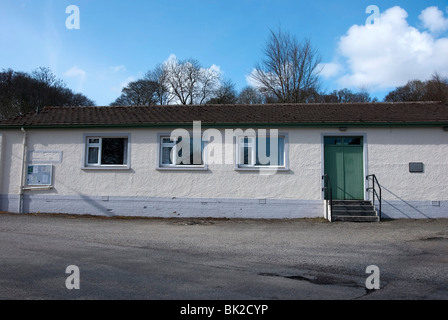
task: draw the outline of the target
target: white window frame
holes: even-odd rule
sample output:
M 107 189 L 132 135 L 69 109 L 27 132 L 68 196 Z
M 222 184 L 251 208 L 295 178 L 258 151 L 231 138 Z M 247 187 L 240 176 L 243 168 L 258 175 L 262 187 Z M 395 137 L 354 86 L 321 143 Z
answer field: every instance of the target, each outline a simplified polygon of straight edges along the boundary
M 196 164 L 184 165 L 176 164 L 176 159 L 174 159 L 173 164 L 162 164 L 162 149 L 165 145 L 165 147 L 174 147 L 173 155 L 177 155 L 177 138 L 172 138 L 170 143 L 162 142 L 162 139 L 167 138 L 171 138 L 171 133 L 164 132 L 157 134 L 157 164 L 156 169 L 159 170 L 204 170 L 208 170 L 208 167 L 205 153 L 204 151 L 206 150 L 205 141 L 204 142 L 201 135 L 201 149 L 203 164 Z M 190 136 L 194 138 L 193 133 L 189 132 Z
M 93 170 L 97 169 L 104 170 L 126 170 L 130 169 L 131 137 L 130 133 L 87 133 L 83 135 L 83 143 L 84 147 L 83 150 L 82 165 L 82 169 Z M 102 139 L 105 138 L 120 138 L 127 139 L 127 143 L 125 147 L 125 164 L 101 164 L 101 155 Z M 94 148 L 98 148 L 98 163 L 88 163 L 89 151 L 90 147 Z M 88 139 L 97 139 L 100 141 L 97 143 L 90 143 Z
M 254 167 L 256 163 L 257 148 L 256 143 L 256 136 L 238 136 L 238 155 L 237 157 L 238 163 L 237 163 L 240 168 L 245 167 Z M 248 164 L 243 164 L 244 157 L 245 151 L 244 153 L 245 148 L 248 148 Z M 247 138 L 247 142 L 243 141 Z
M 264 135 L 256 134 L 240 134 L 235 137 L 235 155 L 234 159 L 235 165 L 235 170 L 242 171 L 258 171 L 259 169 L 266 168 L 276 169 L 278 171 L 289 171 L 289 142 L 288 133 L 280 132 L 275 136 L 284 138 L 284 164 L 282 165 L 270 166 L 272 165 L 256 165 L 257 151 L 257 138 L 263 137 L 268 138 L 272 135 L 268 134 Z M 242 164 L 240 163 L 244 156 L 243 152 L 245 147 L 249 147 L 253 149 L 250 151 L 249 160 L 250 158 L 249 164 Z M 252 139 L 252 141 L 244 142 L 244 138 Z

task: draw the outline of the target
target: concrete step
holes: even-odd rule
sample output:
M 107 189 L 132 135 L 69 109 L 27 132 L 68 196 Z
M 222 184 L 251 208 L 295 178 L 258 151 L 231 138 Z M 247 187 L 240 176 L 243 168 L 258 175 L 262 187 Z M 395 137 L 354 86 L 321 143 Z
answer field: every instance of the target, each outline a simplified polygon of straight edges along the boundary
M 375 210 L 345 210 L 337 209 L 333 208 L 333 215 L 355 216 L 376 216 L 377 214 Z
M 375 209 L 373 205 L 372 205 L 366 206 L 368 205 L 360 206 L 354 205 L 350 206 L 342 205 L 333 205 L 333 209 L 335 210 L 346 211 L 374 211 Z
M 339 215 L 337 216 L 333 216 L 332 221 L 352 222 L 379 222 L 380 220 L 378 216 L 343 216 Z
M 333 200 L 333 205 L 370 205 L 371 207 L 372 203 L 372 202 L 367 200 Z
M 372 203 L 373 202 L 362 200 L 333 200 L 332 215 L 332 221 L 342 221 L 365 222 L 376 222 L 380 220 L 375 209 Z

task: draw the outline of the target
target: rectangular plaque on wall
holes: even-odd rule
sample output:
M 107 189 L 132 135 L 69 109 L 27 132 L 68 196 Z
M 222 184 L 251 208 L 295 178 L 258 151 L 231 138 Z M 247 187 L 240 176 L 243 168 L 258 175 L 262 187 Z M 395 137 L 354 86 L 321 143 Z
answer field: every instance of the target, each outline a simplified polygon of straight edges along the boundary
M 28 162 L 31 163 L 62 163 L 62 151 L 48 150 L 30 150 L 28 154 Z
M 410 163 L 409 164 L 409 172 L 414 173 L 423 173 L 423 169 L 424 169 L 423 163 L 419 162 L 412 162 Z

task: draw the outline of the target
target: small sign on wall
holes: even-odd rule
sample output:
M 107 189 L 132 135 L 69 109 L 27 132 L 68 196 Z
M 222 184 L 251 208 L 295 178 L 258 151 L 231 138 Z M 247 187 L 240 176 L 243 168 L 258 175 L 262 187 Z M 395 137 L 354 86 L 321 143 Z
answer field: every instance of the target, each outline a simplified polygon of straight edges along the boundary
M 52 176 L 53 166 L 51 165 L 28 165 L 27 168 L 26 185 L 29 186 L 50 186 L 52 182 Z
M 424 167 L 423 163 L 419 162 L 412 162 L 410 163 L 409 164 L 409 172 L 412 173 L 423 173 L 424 171 Z
M 31 163 L 62 163 L 62 151 L 48 150 L 30 150 L 28 154 L 28 162 Z

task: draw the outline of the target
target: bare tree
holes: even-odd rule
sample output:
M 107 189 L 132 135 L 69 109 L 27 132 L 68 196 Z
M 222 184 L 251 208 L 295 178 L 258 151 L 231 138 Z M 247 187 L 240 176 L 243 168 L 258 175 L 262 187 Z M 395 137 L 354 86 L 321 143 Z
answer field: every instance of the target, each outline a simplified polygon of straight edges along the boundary
M 59 79 L 52 73 L 50 69 L 41 67 L 30 74 L 22 72 L 17 72 L 11 69 L 0 71 L 0 120 L 29 112 L 38 112 L 46 106 L 91 106 L 96 104 L 81 93 L 75 93 L 64 85 L 63 81 Z
M 345 89 L 335 90 L 329 94 L 320 94 L 320 102 L 329 103 L 358 103 L 371 102 L 372 100 L 369 94 L 366 90 L 362 88 L 359 92 L 355 93 L 348 89 L 344 88 Z
M 385 101 L 389 102 L 412 101 L 448 101 L 448 79 L 441 77 L 438 73 L 434 73 L 431 79 L 426 81 L 415 80 L 408 81 L 406 85 L 397 87 L 396 89 L 388 93 L 384 99 Z
M 50 68 L 44 67 L 40 67 L 32 71 L 31 76 L 32 78 L 36 80 L 40 83 L 49 87 L 61 88 L 65 86 L 62 80 L 58 79 L 52 72 Z
M 214 98 L 209 99 L 206 103 L 209 104 L 236 104 L 238 99 L 237 94 L 235 88 L 235 84 L 230 80 L 225 80 L 215 92 L 214 94 Z
M 123 88 L 121 95 L 110 105 L 115 106 L 150 106 L 156 104 L 156 99 L 157 83 L 149 80 L 143 79 L 138 80 L 130 82 L 127 86 Z
M 429 101 L 443 101 L 448 102 L 448 78 L 444 77 L 442 77 L 439 73 L 435 72 L 432 76 L 432 78 L 426 82 L 426 92 L 425 99 Z
M 62 80 L 58 79 L 52 72 L 49 68 L 45 67 L 40 67 L 31 72 L 31 78 L 36 80 L 36 85 L 33 87 L 34 91 L 33 93 L 35 97 L 37 104 L 36 111 L 39 112 L 39 109 L 46 105 L 51 101 L 58 100 L 57 97 L 60 97 L 60 92 L 62 92 L 65 85 Z
M 185 105 L 198 104 L 202 104 L 213 97 L 220 84 L 220 75 L 218 71 L 212 68 L 202 68 L 198 61 L 194 59 L 191 59 L 180 61 L 176 58 L 171 58 L 163 64 L 164 76 L 164 82 L 169 94 L 169 101 Z
M 293 36 L 280 30 L 276 32 L 271 30 L 270 36 L 266 44 L 264 51 L 265 58 L 262 62 L 257 64 L 252 75 L 253 80 L 256 82 L 259 89 L 267 95 L 276 97 L 277 101 L 281 103 L 296 103 L 307 102 L 307 98 L 313 90 L 316 91 L 319 85 L 319 66 L 321 59 L 316 49 L 314 49 L 309 39 L 300 42 Z
M 163 65 L 164 64 L 158 64 L 154 69 L 147 72 L 144 79 L 152 82 L 156 84 L 156 89 L 154 93 L 154 97 L 158 105 L 166 105 L 170 102 L 168 93 L 167 82 L 167 73 Z
M 183 62 L 179 62 L 176 57 L 176 59 L 171 59 L 164 64 L 164 69 L 166 73 L 166 84 L 169 92 L 172 98 L 177 98 L 181 104 L 193 104 L 194 94 L 194 89 L 198 80 L 199 76 L 199 70 L 200 68 L 198 62 L 195 60 L 191 60 Z
M 218 92 L 218 90 L 226 86 L 221 84 L 221 81 L 219 72 L 213 68 L 200 68 L 197 90 L 196 99 L 196 103 L 202 104 L 216 96 Z
M 385 98 L 385 101 L 390 102 L 413 101 L 422 101 L 425 94 L 425 85 L 423 81 L 417 80 L 408 81 L 406 85 L 398 87 L 394 90 L 388 93 Z
M 251 86 L 245 86 L 241 91 L 238 96 L 238 103 L 241 104 L 259 104 L 263 103 L 263 97 L 259 91 L 255 88 Z

